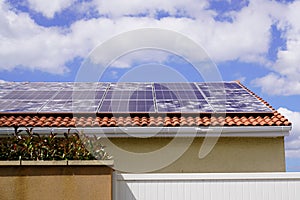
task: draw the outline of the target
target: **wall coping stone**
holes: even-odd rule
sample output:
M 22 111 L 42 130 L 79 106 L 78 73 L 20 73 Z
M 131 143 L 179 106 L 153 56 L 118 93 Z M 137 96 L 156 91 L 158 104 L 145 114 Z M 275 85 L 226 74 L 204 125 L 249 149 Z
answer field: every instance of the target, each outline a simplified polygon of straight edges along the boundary
M 3 166 L 87 166 L 91 165 L 96 166 L 113 166 L 114 161 L 112 160 L 44 160 L 35 161 L 25 160 L 13 160 L 11 161 L 0 161 L 0 167 Z

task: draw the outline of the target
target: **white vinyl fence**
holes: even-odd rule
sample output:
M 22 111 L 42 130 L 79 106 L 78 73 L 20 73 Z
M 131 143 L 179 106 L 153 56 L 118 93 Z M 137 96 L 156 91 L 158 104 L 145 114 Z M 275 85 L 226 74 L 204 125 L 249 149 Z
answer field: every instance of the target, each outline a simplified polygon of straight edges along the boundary
M 114 173 L 114 200 L 200 200 L 198 199 L 205 200 L 300 200 L 300 173 L 218 173 L 212 173 L 202 174 L 198 173 L 158 174 L 136 174 Z

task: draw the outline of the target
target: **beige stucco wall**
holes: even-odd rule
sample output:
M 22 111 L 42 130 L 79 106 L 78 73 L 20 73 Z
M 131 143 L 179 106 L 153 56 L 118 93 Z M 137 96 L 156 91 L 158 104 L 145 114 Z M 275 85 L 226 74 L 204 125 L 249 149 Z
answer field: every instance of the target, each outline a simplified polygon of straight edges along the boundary
M 52 166 L 42 166 L 0 166 L 0 200 L 61 200 L 59 199 L 67 200 L 93 200 L 97 199 L 102 200 L 112 200 L 112 178 L 111 174 L 112 172 L 110 168 L 101 166 L 66 166 L 62 167 Z
M 232 138 L 220 138 L 213 149 L 205 158 L 201 159 L 198 158 L 199 150 L 204 138 L 195 138 L 194 140 L 188 149 L 178 160 L 166 167 L 155 172 L 236 172 L 281 172 L 285 171 L 284 139 L 283 137 L 273 138 Z M 150 152 L 159 149 L 167 144 L 172 140 L 169 138 L 112 138 L 109 140 L 122 149 L 132 152 Z M 161 155 L 156 159 L 165 159 L 164 157 L 169 155 Z

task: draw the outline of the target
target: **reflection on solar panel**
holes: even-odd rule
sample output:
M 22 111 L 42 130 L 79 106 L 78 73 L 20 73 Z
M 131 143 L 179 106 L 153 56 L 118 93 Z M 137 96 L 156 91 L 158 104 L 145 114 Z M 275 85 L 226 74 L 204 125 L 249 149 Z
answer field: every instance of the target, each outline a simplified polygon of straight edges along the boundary
M 237 83 L 230 83 L 197 83 L 198 87 L 202 90 L 203 93 L 207 98 L 208 103 L 211 105 L 215 112 L 271 112 L 271 109 L 269 108 L 254 96 L 252 95 Z
M 0 112 L 24 112 L 43 113 L 60 112 L 75 113 L 79 112 L 96 113 L 202 113 L 225 112 L 232 112 L 236 113 L 245 112 L 272 112 L 272 110 L 236 82 L 202 83 L 73 83 L 61 82 L 57 83 L 53 82 L 47 83 L 30 83 L 26 82 L 20 83 L 13 83 L 7 82 L 5 83 L 0 83 Z
M 57 91 L 24 91 L 20 91 L 16 90 L 18 91 L 13 91 L 6 95 L 1 98 L 4 99 L 11 99 L 28 100 L 45 100 L 50 99 L 53 95 L 57 93 Z
M 53 98 L 53 99 L 58 100 L 62 100 L 67 99 L 71 100 L 88 99 L 102 99 L 103 95 L 104 95 L 105 91 L 90 91 L 86 90 L 82 91 L 76 90 L 78 91 L 72 91 L 66 90 L 68 91 L 62 90 L 64 91 L 59 91 Z
M 127 100 L 134 99 L 153 99 L 153 96 L 152 91 L 126 91 L 122 90 L 124 91 L 108 91 L 106 94 L 105 99 L 109 99 L 107 100 L 114 99 L 129 99 Z
M 198 91 L 198 88 L 192 83 L 154 83 L 154 88 L 156 91 L 159 90 L 164 90 L 179 91 L 194 90 Z
M 112 83 L 110 84 L 110 88 L 108 89 L 113 90 L 115 90 L 120 91 L 120 90 L 137 91 L 152 91 L 152 84 L 150 83 L 125 83 L 122 82 L 118 83 Z
M 148 113 L 155 112 L 154 100 L 153 95 L 153 85 L 150 83 L 111 83 L 102 103 L 99 108 L 98 112 L 102 113 Z
M 27 100 L 2 100 L 1 98 L 0 103 L 0 108 L 1 112 L 13 112 L 11 113 L 25 112 L 36 113 L 40 107 L 41 107 L 45 104 L 44 103 L 43 101 Z
M 129 113 L 127 112 L 134 113 L 148 113 L 155 112 L 153 100 L 109 100 L 111 101 L 104 100 L 98 112 L 105 113 Z
M 178 99 L 185 100 L 194 99 L 204 100 L 204 98 L 200 91 L 155 91 L 156 99 Z
M 213 111 L 208 103 L 204 100 L 205 101 L 197 100 L 162 100 L 164 101 L 157 100 L 157 106 L 158 112 L 169 112 L 173 113 L 182 112 L 188 112 L 186 113 L 194 112 L 198 113 L 199 112 L 213 112 Z
M 48 112 L 55 113 L 60 113 L 64 112 L 73 113 L 80 113 L 84 112 L 85 113 L 95 113 L 97 110 L 100 100 L 53 100 L 46 103 L 39 111 L 39 112 L 44 113 L 50 113 Z

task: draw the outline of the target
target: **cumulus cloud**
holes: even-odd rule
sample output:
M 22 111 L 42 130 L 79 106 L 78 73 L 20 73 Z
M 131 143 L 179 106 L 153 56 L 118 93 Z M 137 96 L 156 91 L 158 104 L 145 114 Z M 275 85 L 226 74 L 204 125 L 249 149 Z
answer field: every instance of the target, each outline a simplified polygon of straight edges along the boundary
M 0 4 L 0 69 L 10 70 L 16 67 L 25 67 L 32 70 L 36 69 L 52 73 L 63 74 L 69 70 L 64 64 L 76 57 L 86 57 L 91 50 L 99 44 L 119 33 L 136 29 L 149 27 L 166 28 L 184 34 L 202 46 L 216 63 L 233 60 L 258 63 L 265 65 L 275 72 L 255 81 L 256 85 L 262 87 L 265 92 L 276 94 L 292 94 L 300 90 L 299 81 L 299 59 L 299 33 L 300 27 L 297 13 L 300 3 L 295 3 L 287 5 L 273 1 L 267 1 L 255 0 L 237 11 L 231 11 L 225 14 L 232 20 L 219 21 L 215 19 L 217 12 L 209 9 L 209 1 L 188 0 L 162 1 L 154 0 L 150 2 L 138 0 L 134 0 L 125 3 L 120 0 L 103 1 L 95 0 L 84 4 L 85 8 L 94 7 L 102 17 L 90 19 L 83 19 L 75 22 L 69 27 L 44 27 L 37 24 L 31 19 L 28 13 L 10 11 L 2 0 Z M 81 3 L 74 0 L 61 1 L 57 0 L 44 2 L 35 0 L 28 0 L 30 8 L 50 18 L 75 3 L 76 5 Z M 272 63 L 266 58 L 272 38 L 270 27 L 275 24 L 284 32 L 283 37 L 287 38 L 287 49 L 279 49 L 277 62 Z M 282 84 L 283 88 L 291 80 L 298 90 L 292 90 L 284 89 L 273 92 L 271 82 L 276 81 Z M 124 63 L 119 63 L 119 67 L 128 67 L 132 61 L 128 60 Z M 160 19 L 156 16 L 162 11 L 169 14 L 165 17 Z
M 38 69 L 47 72 L 64 73 L 67 69 L 64 64 L 67 59 L 71 59 L 74 55 L 70 52 L 65 52 L 61 51 L 66 39 L 60 32 L 60 30 L 56 28 L 46 28 L 39 26 L 25 13 L 20 13 L 16 14 L 8 9 L 4 3 L 0 3 L 0 27 L 1 25 L 0 34 L 0 63 L 1 69 L 10 70 L 16 67 L 20 67 L 25 66 L 31 69 Z
M 286 40 L 286 48 L 279 48 L 277 55 L 277 59 L 271 69 L 273 72 L 255 80 L 253 83 L 262 88 L 264 92 L 274 95 L 300 95 L 300 64 L 300 23 L 299 18 L 300 2 L 296 1 L 288 5 L 287 5 L 283 11 L 277 15 L 278 19 L 277 27 L 282 31 L 282 38 Z M 273 86 L 275 82 L 279 89 L 278 91 L 274 91 Z
M 66 8 L 72 5 L 76 0 L 53 0 L 49 1 L 33 0 L 28 0 L 29 6 L 34 11 L 42 13 L 45 17 L 49 18 L 53 18 L 55 14 L 60 12 Z
M 300 90 L 300 81 L 296 80 L 292 81 L 289 78 L 276 73 L 269 73 L 269 74 L 263 77 L 253 80 L 253 84 L 256 86 L 261 87 L 262 91 L 262 92 L 273 95 L 290 95 L 299 94 Z M 274 87 L 274 84 L 276 84 L 276 87 Z
M 115 60 L 110 64 L 110 66 L 118 68 L 129 68 L 133 66 L 134 65 L 138 65 L 146 63 L 150 63 L 154 61 L 158 63 L 162 63 L 169 58 L 169 57 L 173 55 L 169 53 L 161 50 L 145 49 L 140 49 L 142 50 L 131 51 L 133 52 L 128 52 L 128 54 L 123 55 Z
M 209 2 L 205 0 L 204 1 L 188 0 L 169 0 L 165 1 L 157 0 L 146 1 L 142 0 L 133 0 L 129 1 L 115 0 L 106 1 L 100 0 L 94 0 L 93 3 L 97 9 L 100 14 L 107 15 L 113 18 L 132 15 L 146 15 L 152 17 L 157 15 L 161 11 L 165 12 L 172 16 L 178 16 L 195 17 L 197 18 L 204 17 L 213 13 L 214 12 L 204 9 L 209 6 Z
M 286 138 L 285 142 L 286 154 L 287 157 L 293 157 L 300 158 L 300 123 L 299 125 L 300 117 L 300 112 L 296 112 L 289 110 L 285 108 L 279 108 L 278 111 L 286 117 L 292 122 L 293 126 L 293 128 L 291 132 L 291 135 L 287 137 Z

